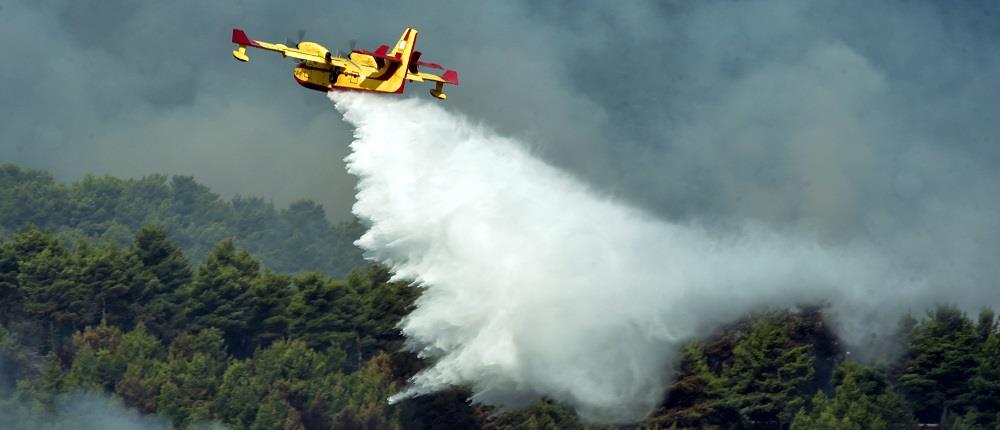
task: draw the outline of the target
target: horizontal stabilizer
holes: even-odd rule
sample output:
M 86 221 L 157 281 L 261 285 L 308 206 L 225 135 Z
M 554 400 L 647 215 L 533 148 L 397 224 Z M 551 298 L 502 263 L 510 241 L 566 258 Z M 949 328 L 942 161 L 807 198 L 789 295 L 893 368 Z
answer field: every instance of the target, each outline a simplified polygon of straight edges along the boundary
M 255 40 L 249 39 L 244 30 L 240 29 L 234 28 L 232 34 L 232 42 L 241 45 L 258 46 Z
M 444 69 L 440 64 L 432 63 L 417 61 L 416 64 L 417 66 L 435 69 L 444 70 Z
M 408 73 L 407 78 L 414 81 L 428 81 L 437 82 L 440 84 L 447 84 L 458 85 L 458 75 L 456 71 L 452 70 L 447 70 L 444 74 L 440 76 L 430 73 L 416 72 L 418 73 Z
M 385 60 L 391 62 L 400 62 L 400 59 L 394 56 L 387 56 L 388 46 L 382 45 L 374 52 L 363 50 L 353 50 L 352 52 L 368 55 L 377 58 Z

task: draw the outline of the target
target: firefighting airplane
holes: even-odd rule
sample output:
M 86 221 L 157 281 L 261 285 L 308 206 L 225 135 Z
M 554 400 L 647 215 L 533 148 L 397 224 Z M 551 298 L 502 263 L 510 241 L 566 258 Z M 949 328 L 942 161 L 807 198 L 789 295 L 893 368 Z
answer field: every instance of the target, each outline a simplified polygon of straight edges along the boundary
M 418 61 L 422 52 L 414 50 L 418 32 L 412 28 L 407 28 L 390 52 L 388 46 L 382 45 L 373 52 L 354 49 L 352 40 L 351 52 L 343 56 L 334 56 L 329 49 L 315 42 L 301 40 L 303 32 L 299 33 L 299 42 L 290 41 L 286 44 L 276 44 L 250 39 L 242 29 L 233 29 L 232 42 L 239 46 L 231 53 L 238 61 L 249 62 L 246 50 L 248 46 L 279 52 L 285 57 L 302 60 L 294 69 L 293 76 L 301 86 L 318 91 L 349 90 L 399 94 L 403 92 L 406 81 L 431 81 L 437 84 L 429 93 L 442 101 L 448 98 L 443 91 L 444 84 L 458 85 L 458 74 L 453 70 L 447 70 L 440 75 L 420 71 L 420 68 L 444 70 L 439 64 Z

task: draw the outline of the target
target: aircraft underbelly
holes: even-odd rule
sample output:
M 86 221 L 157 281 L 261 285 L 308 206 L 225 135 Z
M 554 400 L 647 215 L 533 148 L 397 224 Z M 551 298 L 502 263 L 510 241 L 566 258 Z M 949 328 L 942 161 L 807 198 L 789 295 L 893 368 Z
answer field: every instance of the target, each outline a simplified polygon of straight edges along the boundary
M 390 81 L 368 78 L 363 80 L 359 74 L 348 71 L 336 74 L 331 70 L 300 65 L 294 68 L 293 74 L 296 81 L 301 85 L 307 88 L 319 91 L 342 90 L 372 91 L 379 92 L 397 92 L 399 85 Z
M 320 91 L 329 91 L 331 71 L 305 67 L 301 66 L 296 66 L 293 72 L 293 76 L 298 83 L 304 87 Z

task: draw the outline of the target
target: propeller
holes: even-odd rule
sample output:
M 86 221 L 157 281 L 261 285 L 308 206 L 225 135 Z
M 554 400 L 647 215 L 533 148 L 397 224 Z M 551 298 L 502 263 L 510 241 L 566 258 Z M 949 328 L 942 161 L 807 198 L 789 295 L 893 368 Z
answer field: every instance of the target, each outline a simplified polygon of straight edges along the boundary
M 353 39 L 349 39 L 349 51 L 345 52 L 338 49 L 338 57 L 344 58 L 347 62 L 351 64 L 358 72 L 363 74 L 363 70 L 360 65 L 359 65 L 351 59 L 350 55 L 356 48 L 357 40 Z
M 349 42 L 349 50 L 346 52 L 342 51 L 338 49 L 338 56 L 341 57 L 346 58 L 349 60 L 350 53 L 353 52 L 356 48 L 357 42 L 358 41 L 354 39 L 350 39 Z
M 298 40 L 296 41 L 291 40 L 293 39 L 286 39 L 286 46 L 293 47 L 291 46 L 296 46 L 304 40 L 305 33 L 305 29 L 301 29 L 297 31 Z
M 344 58 L 350 63 L 359 71 L 361 71 L 361 67 L 351 59 L 350 54 L 356 49 L 357 40 L 353 39 L 349 39 L 349 51 L 345 52 L 338 49 L 338 57 Z

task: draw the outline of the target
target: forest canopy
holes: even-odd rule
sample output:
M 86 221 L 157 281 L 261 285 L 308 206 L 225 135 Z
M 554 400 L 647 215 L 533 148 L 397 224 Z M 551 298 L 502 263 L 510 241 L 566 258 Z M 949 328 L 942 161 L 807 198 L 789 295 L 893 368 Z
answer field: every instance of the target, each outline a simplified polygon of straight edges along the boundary
M 70 245 L 83 238 L 126 246 L 140 228 L 147 225 L 161 226 L 173 241 L 177 242 L 192 261 L 198 262 L 221 240 L 232 237 L 236 245 L 251 252 L 269 269 L 285 272 L 316 271 L 342 279 L 353 268 L 363 264 L 360 250 L 352 244 L 364 230 L 357 222 L 330 223 L 322 206 L 308 200 L 298 200 L 282 210 L 263 198 L 238 195 L 227 201 L 190 176 L 149 175 L 138 179 L 120 179 L 109 176 L 89 176 L 68 184 L 57 183 L 49 173 L 0 163 L 0 238 L 10 238 L 13 234 L 30 226 L 55 233 Z
M 581 422 L 571 408 L 544 398 L 523 409 L 508 411 L 470 403 L 468 390 L 459 388 L 390 405 L 385 400 L 428 363 L 406 350 L 397 325 L 413 307 L 422 290 L 403 282 L 392 282 L 387 268 L 362 263 L 351 243 L 361 229 L 356 225 L 330 225 L 318 204 L 300 202 L 280 211 L 261 199 L 239 196 L 227 202 L 190 178 L 155 176 L 134 180 L 92 176 L 68 185 L 56 184 L 46 173 L 0 165 L 0 348 L 0 428 L 104 428 L 111 419 L 123 427 L 271 429 L 592 429 L 609 427 Z M 824 322 L 822 308 L 764 310 L 722 329 L 713 338 L 689 343 L 676 370 L 676 378 L 658 409 L 635 427 L 645 429 L 916 429 L 919 423 L 943 424 L 952 429 L 1000 429 L 1000 337 L 994 312 L 986 308 L 973 318 L 955 307 L 941 305 L 917 317 L 906 316 L 888 342 L 898 346 L 899 356 L 877 364 L 856 362 Z

